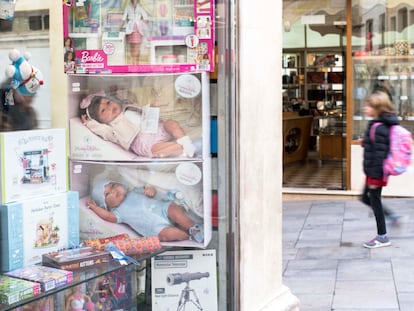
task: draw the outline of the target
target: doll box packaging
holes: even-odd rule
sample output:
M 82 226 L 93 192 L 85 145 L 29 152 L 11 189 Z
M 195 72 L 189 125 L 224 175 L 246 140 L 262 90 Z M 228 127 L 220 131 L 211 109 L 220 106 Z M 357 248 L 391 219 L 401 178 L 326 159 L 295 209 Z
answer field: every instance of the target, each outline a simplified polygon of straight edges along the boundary
M 209 90 L 207 73 L 188 73 L 184 74 L 87 75 L 68 75 L 68 104 L 70 151 L 71 160 L 112 161 L 131 161 L 135 162 L 188 160 L 201 159 L 210 154 Z M 95 111 L 97 106 L 103 99 L 105 104 L 109 102 L 116 102 L 119 107 L 119 113 L 109 122 L 101 121 Z M 173 142 L 176 146 L 172 149 L 162 149 L 157 153 L 152 151 L 152 147 L 159 142 Z M 188 151 L 186 143 L 178 139 L 187 136 L 192 152 Z
M 1 203 L 7 203 L 59 192 L 64 192 L 68 190 L 67 159 L 67 150 L 66 129 L 41 129 L 37 130 L 6 132 L 0 134 L 1 152 Z
M 0 305 L 8 305 L 19 302 L 19 301 L 30 298 L 40 295 L 41 291 L 40 284 L 35 282 L 24 280 L 4 275 L 0 275 Z
M 64 44 L 62 56 L 64 60 L 64 72 L 69 73 L 124 73 L 147 72 L 179 72 L 214 71 L 214 32 L 214 0 L 151 0 L 139 1 L 137 7 L 133 8 L 130 0 L 114 0 L 110 1 L 94 0 L 64 0 L 63 5 L 63 16 Z
M 161 246 L 206 247 L 210 241 L 212 233 L 211 224 L 211 193 L 210 162 L 208 158 L 203 161 L 164 162 L 134 163 L 70 161 L 71 191 L 79 191 L 80 235 L 80 241 L 99 239 L 126 233 L 132 238 L 157 235 L 158 231 L 147 229 L 152 227 L 165 228 L 168 224 L 168 212 L 162 213 L 163 225 L 159 227 L 154 225 L 159 221 L 158 217 L 154 217 L 152 211 L 159 211 L 160 206 L 165 208 L 174 202 L 179 206 L 181 211 L 196 224 L 202 227 L 204 234 L 204 240 L 183 239 L 170 242 L 161 242 Z M 120 223 L 107 221 L 98 216 L 88 205 L 91 199 L 101 207 L 103 200 L 103 186 L 111 181 L 121 183 L 128 190 L 127 198 L 119 205 L 118 210 L 122 207 L 127 213 L 130 207 L 133 215 L 137 215 L 137 219 L 130 217 Z M 152 199 L 148 199 L 144 192 L 150 189 L 154 192 Z
M 153 310 L 187 310 L 187 308 L 194 310 L 203 310 L 218 311 L 217 301 L 216 254 L 214 249 L 207 249 L 205 250 L 181 250 L 164 252 L 151 258 L 151 288 L 152 306 Z
M 100 265 L 108 263 L 110 258 L 108 252 L 104 251 L 98 251 L 91 247 L 83 247 L 79 248 L 71 249 L 55 252 L 51 252 L 43 255 L 42 260 L 43 265 L 54 267 L 61 269 L 68 270 L 78 270 Z
M 71 283 L 73 279 L 73 272 L 39 265 L 33 265 L 11 271 L 4 274 L 6 275 L 17 278 L 39 283 L 41 287 L 42 292 L 46 292 L 61 286 Z
M 42 259 L 42 254 L 79 245 L 79 197 L 77 192 L 69 191 L 22 201 L 0 205 L 1 240 L 1 271 L 9 271 L 21 268 L 30 265 L 41 263 Z

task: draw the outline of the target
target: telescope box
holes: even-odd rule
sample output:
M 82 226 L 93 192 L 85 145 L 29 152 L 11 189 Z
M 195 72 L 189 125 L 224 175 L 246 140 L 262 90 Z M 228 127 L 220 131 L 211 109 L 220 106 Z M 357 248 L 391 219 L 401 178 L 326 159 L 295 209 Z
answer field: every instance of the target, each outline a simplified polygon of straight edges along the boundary
M 204 241 L 185 240 L 170 242 L 162 242 L 162 246 L 196 247 L 205 248 L 210 241 L 212 234 L 211 199 L 211 169 L 209 159 L 201 161 L 133 163 L 76 161 L 70 161 L 71 190 L 79 192 L 80 232 L 80 241 L 100 239 L 121 234 L 127 234 L 132 238 L 143 236 L 153 236 L 159 233 L 148 228 L 153 226 L 160 216 L 153 217 L 153 207 L 161 206 L 165 207 L 166 203 L 174 202 L 182 207 L 185 214 L 204 229 Z M 135 200 L 126 200 L 117 208 L 131 209 L 132 214 L 140 215 L 140 219 L 129 224 L 129 220 L 119 223 L 109 222 L 99 217 L 92 209 L 88 208 L 88 201 L 92 199 L 103 202 L 103 185 L 109 181 L 121 183 L 126 187 L 128 192 Z M 155 194 L 151 200 L 143 195 L 144 186 L 155 188 Z M 167 225 L 164 216 L 163 228 Z
M 79 244 L 79 197 L 77 192 L 69 191 L 51 195 L 39 197 L 35 199 L 27 200 L 0 205 L 0 227 L 1 271 L 9 271 L 31 265 L 41 263 L 42 259 L 42 254 L 67 248 L 72 247 Z
M 0 168 L 1 178 L 1 203 L 7 203 L 56 193 L 57 192 L 64 192 L 68 189 L 67 166 L 67 150 L 66 129 L 42 129 L 38 130 L 17 131 L 0 133 L 1 153 L 1 164 Z
M 156 256 L 151 259 L 152 301 L 152 310 L 166 310 L 170 309 L 185 310 L 187 305 L 193 305 L 194 303 L 198 310 L 205 310 L 214 311 L 218 310 L 217 295 L 216 262 L 216 254 L 214 249 L 209 249 L 205 250 L 192 250 L 168 251 Z

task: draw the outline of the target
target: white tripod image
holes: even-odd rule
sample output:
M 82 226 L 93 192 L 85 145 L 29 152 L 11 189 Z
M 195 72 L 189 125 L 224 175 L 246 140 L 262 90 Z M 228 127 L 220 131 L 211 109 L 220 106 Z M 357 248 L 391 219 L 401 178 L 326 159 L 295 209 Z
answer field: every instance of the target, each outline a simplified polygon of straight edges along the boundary
M 192 273 L 185 272 L 187 273 L 176 273 L 167 275 L 167 283 L 170 285 L 176 285 L 185 282 L 186 284 L 181 293 L 178 305 L 177 311 L 184 311 L 187 303 L 190 302 L 199 310 L 203 310 L 203 309 L 200 303 L 197 295 L 194 289 L 190 288 L 189 282 L 193 280 L 200 280 L 201 278 L 205 278 L 209 277 L 209 272 L 202 273 L 198 272 Z

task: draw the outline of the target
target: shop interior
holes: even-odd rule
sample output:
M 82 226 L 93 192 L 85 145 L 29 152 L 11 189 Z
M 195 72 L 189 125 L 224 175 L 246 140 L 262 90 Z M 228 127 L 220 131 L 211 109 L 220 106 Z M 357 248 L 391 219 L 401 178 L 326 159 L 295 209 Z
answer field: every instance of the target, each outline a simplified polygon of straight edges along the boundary
M 283 55 L 282 59 L 283 131 L 283 189 L 298 188 L 316 188 L 332 190 L 348 190 L 353 188 L 353 177 L 360 174 L 361 152 L 358 141 L 362 136 L 369 120 L 363 115 L 364 97 L 378 87 L 385 87 L 391 94 L 402 125 L 412 131 L 413 107 L 413 66 L 414 46 L 412 42 L 414 23 L 414 7 L 402 1 L 363 2 L 359 1 L 323 1 L 323 5 L 315 1 L 303 1 L 283 0 Z
M 284 44 L 282 64 L 283 102 L 283 164 L 284 168 L 283 181 L 283 188 L 318 188 L 334 190 L 343 190 L 346 186 L 346 108 L 346 39 L 345 26 L 337 24 L 337 20 L 346 21 L 345 0 L 342 8 L 335 8 L 335 14 L 329 14 L 325 11 L 317 10 L 315 5 L 313 16 L 306 16 L 311 19 L 308 24 L 304 23 L 297 14 L 299 7 L 296 1 L 284 1 Z M 322 14 L 324 21 L 316 21 Z M 313 46 L 315 42 L 319 42 L 318 46 Z M 324 38 L 319 40 L 314 38 Z

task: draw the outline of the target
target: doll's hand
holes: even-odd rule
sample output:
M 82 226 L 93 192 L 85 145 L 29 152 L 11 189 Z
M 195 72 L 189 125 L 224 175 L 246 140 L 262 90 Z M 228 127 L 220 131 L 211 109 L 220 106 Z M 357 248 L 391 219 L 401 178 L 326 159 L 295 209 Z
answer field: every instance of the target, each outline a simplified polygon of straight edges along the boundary
M 86 125 L 89 119 L 88 118 L 86 114 L 82 114 L 81 116 L 81 120 L 84 125 Z
M 151 197 L 151 198 L 155 196 L 156 192 L 156 191 L 155 187 L 151 186 L 145 186 L 144 189 L 144 193 L 147 197 Z
M 98 206 L 92 199 L 88 199 L 86 203 L 86 205 L 89 209 L 94 210 L 94 208 L 97 208 Z

